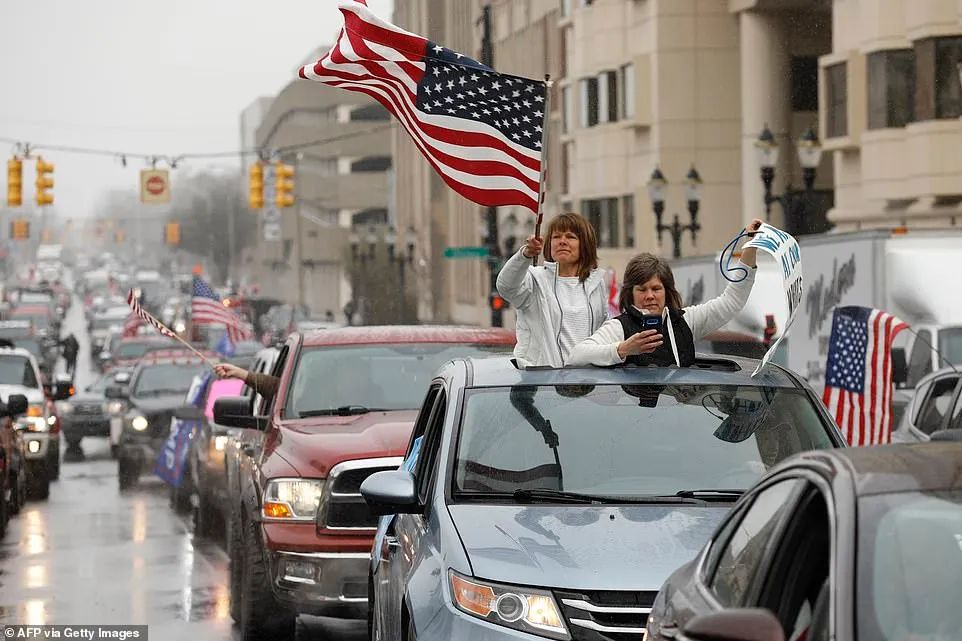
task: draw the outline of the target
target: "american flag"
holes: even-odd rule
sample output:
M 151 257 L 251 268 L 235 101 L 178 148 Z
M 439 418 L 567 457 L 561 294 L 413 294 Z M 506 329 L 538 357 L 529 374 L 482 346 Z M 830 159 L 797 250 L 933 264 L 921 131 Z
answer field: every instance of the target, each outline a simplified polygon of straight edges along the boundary
M 339 7 L 346 21 L 332 50 L 317 62 L 300 68 L 300 77 L 371 96 L 392 113 L 411 136 L 416 146 L 450 187 L 469 200 L 485 206 L 522 205 L 538 213 L 542 160 L 542 139 L 547 95 L 545 82 L 501 74 L 460 53 L 454 52 L 378 18 L 361 2 L 342 2 Z
M 895 335 L 909 326 L 893 315 L 876 309 L 854 306 L 835 308 L 826 367 L 826 383 L 822 399 L 851 446 L 856 446 L 888 443 L 891 439 L 892 368 L 891 359 L 891 346 Z
M 161 334 L 170 338 L 177 338 L 176 334 L 162 323 L 156 319 L 141 306 L 139 300 L 135 295 L 132 288 L 128 293 L 127 301 L 132 310 L 134 315 L 146 323 L 157 329 Z M 125 329 L 130 320 L 125 321 Z
M 251 340 L 252 332 L 245 321 L 235 313 L 224 306 L 221 300 L 206 281 L 194 275 L 192 289 L 191 320 L 194 325 L 223 324 L 227 327 L 227 333 L 231 342 L 236 343 L 242 340 Z
M 122 337 L 136 337 L 138 333 L 138 329 L 145 324 L 142 318 L 136 313 L 132 312 L 127 318 L 124 323 L 122 331 Z

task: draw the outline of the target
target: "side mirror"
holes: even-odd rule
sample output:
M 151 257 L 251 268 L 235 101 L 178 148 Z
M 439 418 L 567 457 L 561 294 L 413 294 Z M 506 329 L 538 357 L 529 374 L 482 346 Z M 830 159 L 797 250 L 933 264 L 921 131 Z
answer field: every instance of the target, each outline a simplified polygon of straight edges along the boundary
M 16 418 L 26 413 L 28 408 L 28 402 L 25 395 L 17 394 L 13 394 L 8 397 L 6 405 L 8 414 L 12 418 Z
M 378 516 L 405 513 L 418 513 L 421 509 L 418 500 L 414 477 L 410 472 L 403 470 L 376 472 L 362 482 L 360 490 L 372 513 Z
M 951 442 L 962 442 L 962 429 L 947 429 L 943 430 L 934 431 L 930 436 L 930 441 Z
M 196 406 L 192 405 L 185 405 L 174 410 L 173 415 L 176 419 L 187 421 L 199 421 L 204 418 L 204 414 L 202 410 Z
M 896 387 L 902 387 L 907 383 L 908 377 L 908 370 L 905 349 L 901 347 L 896 347 L 891 349 L 892 368 L 893 382 Z
M 104 396 L 109 399 L 117 399 L 121 400 L 126 399 L 129 397 L 126 386 L 110 385 L 105 388 Z
M 214 422 L 225 427 L 233 427 L 249 429 L 263 429 L 266 421 L 251 414 L 251 402 L 249 398 L 241 396 L 223 396 L 215 401 L 213 409 Z
M 691 641 L 784 641 L 784 633 L 779 622 L 768 610 L 751 608 L 724 610 L 696 617 L 684 627 L 684 636 Z

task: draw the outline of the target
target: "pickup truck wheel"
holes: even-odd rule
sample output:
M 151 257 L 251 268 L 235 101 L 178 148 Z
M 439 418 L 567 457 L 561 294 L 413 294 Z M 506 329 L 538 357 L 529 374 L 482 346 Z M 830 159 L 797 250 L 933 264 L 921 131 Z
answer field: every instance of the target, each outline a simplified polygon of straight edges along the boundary
M 239 510 L 233 509 L 229 518 L 227 537 L 227 551 L 229 559 L 229 580 L 230 612 L 231 618 L 239 624 L 241 618 L 242 566 L 241 555 L 243 548 L 242 528 Z
M 249 519 L 244 522 L 242 582 L 241 580 L 241 617 L 239 622 L 241 641 L 294 641 L 296 628 L 296 615 L 277 602 L 271 590 L 269 571 L 261 547 L 257 523 Z
M 37 500 L 46 500 L 49 496 L 50 480 L 46 463 L 41 461 L 36 461 L 31 464 L 28 470 L 28 484 L 27 493 L 29 498 Z
M 214 506 L 205 497 L 203 493 L 199 493 L 199 499 L 197 507 L 193 508 L 194 536 L 203 539 L 209 539 L 213 537 L 215 533 L 215 520 Z
M 119 489 L 122 491 L 129 489 L 135 485 L 137 481 L 137 475 L 134 463 L 127 458 L 121 457 L 118 460 L 118 477 Z
M 26 503 L 26 487 L 24 483 L 21 483 L 21 477 L 18 473 L 13 476 L 12 482 L 10 510 L 10 514 L 14 515 L 19 514 L 23 505 Z

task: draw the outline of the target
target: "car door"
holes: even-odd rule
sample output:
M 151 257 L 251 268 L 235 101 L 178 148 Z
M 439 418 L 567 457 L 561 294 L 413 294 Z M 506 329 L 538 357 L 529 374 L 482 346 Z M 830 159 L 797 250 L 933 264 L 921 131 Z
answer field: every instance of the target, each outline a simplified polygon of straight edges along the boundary
M 796 478 L 776 478 L 752 491 L 742 505 L 732 512 L 720 528 L 702 557 L 691 583 L 671 593 L 657 629 L 662 639 L 674 639 L 693 617 L 729 608 L 744 607 L 751 599 L 750 590 L 757 575 L 762 571 L 802 485 L 802 481 Z
M 240 482 L 241 500 L 251 502 L 248 506 L 254 514 L 259 507 L 260 501 L 258 480 L 260 476 L 260 461 L 263 451 L 267 429 L 246 429 L 240 440 L 239 476 Z M 290 351 L 290 345 L 284 345 L 271 371 L 271 375 L 279 378 L 284 370 Z M 252 411 L 263 408 L 263 414 L 254 414 L 272 416 L 278 400 L 276 394 L 271 400 L 264 399 L 260 408 L 253 407 L 257 404 L 252 401 Z M 249 482 L 253 486 L 246 486 Z
M 388 602 L 390 609 L 385 611 L 395 628 L 389 639 L 401 639 L 406 632 L 401 630 L 403 599 L 412 579 L 412 575 L 420 559 L 431 554 L 438 554 L 437 533 L 428 531 L 427 522 L 433 507 L 428 500 L 438 474 L 438 459 L 447 407 L 447 391 L 442 387 L 438 391 L 430 418 L 427 423 L 413 472 L 419 503 L 425 507 L 422 513 L 398 515 L 395 520 L 395 533 L 396 541 L 392 550 L 389 541 L 387 553 L 390 561 Z

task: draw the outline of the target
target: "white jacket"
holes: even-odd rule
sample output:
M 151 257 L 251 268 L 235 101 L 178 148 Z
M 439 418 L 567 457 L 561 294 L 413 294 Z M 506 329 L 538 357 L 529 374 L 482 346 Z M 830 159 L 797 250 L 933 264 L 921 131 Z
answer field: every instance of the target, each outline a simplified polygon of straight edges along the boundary
M 721 295 L 704 303 L 683 308 L 684 318 L 691 329 L 695 342 L 718 329 L 734 318 L 747 302 L 754 283 L 756 269 L 740 263 L 746 270 L 749 276 L 737 283 L 729 283 Z M 625 340 L 624 331 L 620 321 L 615 318 L 606 322 L 590 337 L 572 349 L 567 361 L 569 365 L 589 365 L 608 366 L 623 363 L 625 359 L 618 355 L 617 348 L 620 343 Z M 670 341 L 675 341 L 669 322 L 665 324 Z
M 557 278 L 557 263 L 547 262 L 542 266 L 531 266 L 531 258 L 526 258 L 519 249 L 505 264 L 497 277 L 498 292 L 515 307 L 517 319 L 516 327 L 517 341 L 514 353 L 519 365 L 561 367 L 565 364 L 560 345 L 561 324 L 563 315 L 556 292 Z M 596 332 L 607 318 L 607 290 L 602 269 L 593 269 L 583 284 L 588 298 L 592 333 Z

